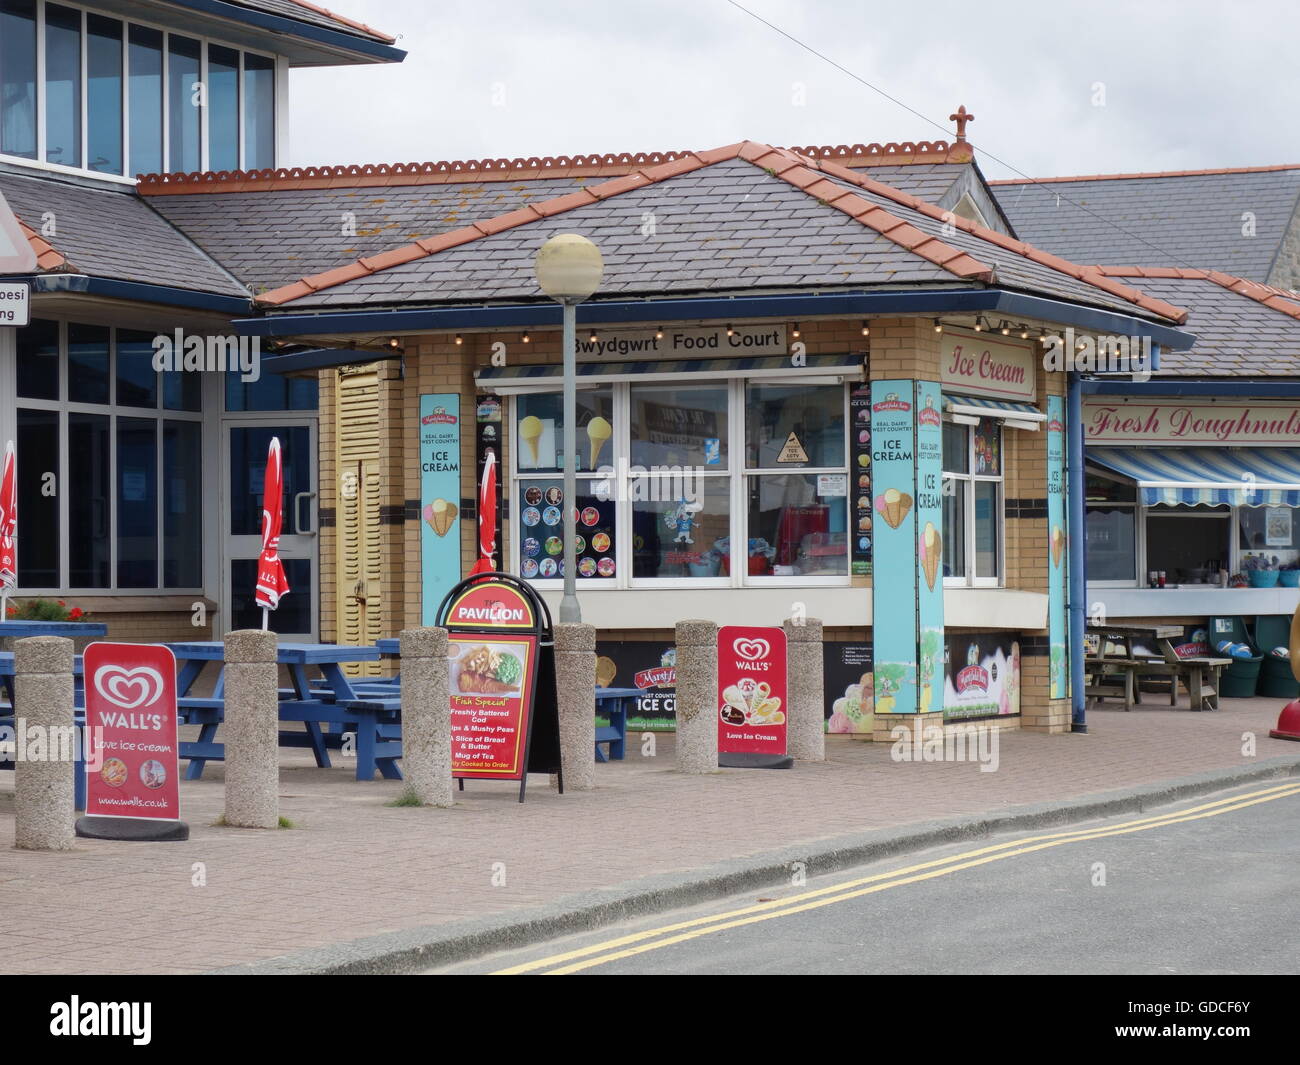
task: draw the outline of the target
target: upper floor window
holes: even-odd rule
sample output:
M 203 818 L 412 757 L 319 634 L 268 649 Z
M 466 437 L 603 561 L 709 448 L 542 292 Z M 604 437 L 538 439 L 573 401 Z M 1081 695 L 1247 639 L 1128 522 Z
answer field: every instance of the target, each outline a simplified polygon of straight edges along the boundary
M 0 156 L 38 161 L 57 167 L 121 176 L 168 171 L 254 169 L 275 166 L 276 112 L 276 60 L 272 57 L 47 0 L 0 0 Z

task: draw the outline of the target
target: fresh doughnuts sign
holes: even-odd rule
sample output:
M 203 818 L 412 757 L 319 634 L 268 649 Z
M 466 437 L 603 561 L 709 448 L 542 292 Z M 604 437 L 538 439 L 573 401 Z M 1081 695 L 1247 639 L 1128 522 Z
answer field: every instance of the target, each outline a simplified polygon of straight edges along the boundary
M 83 659 L 88 743 L 92 745 L 87 758 L 87 815 L 156 820 L 179 820 L 176 663 L 172 652 L 165 646 L 98 642 L 87 647 Z
M 718 749 L 720 753 L 758 753 L 782 755 L 786 753 L 787 688 L 786 638 L 783 629 L 728 626 L 719 630 L 718 657 Z

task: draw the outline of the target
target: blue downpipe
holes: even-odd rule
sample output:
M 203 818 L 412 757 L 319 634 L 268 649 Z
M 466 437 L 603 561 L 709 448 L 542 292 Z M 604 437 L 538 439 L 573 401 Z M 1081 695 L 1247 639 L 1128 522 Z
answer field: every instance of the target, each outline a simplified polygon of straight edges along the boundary
M 1068 657 L 1072 706 L 1072 732 L 1087 733 L 1083 659 L 1083 643 L 1086 609 L 1086 548 L 1084 460 L 1084 431 L 1082 415 L 1082 390 L 1078 375 L 1070 371 L 1067 386 L 1067 485 L 1069 565 L 1069 596 L 1068 609 L 1069 631 Z

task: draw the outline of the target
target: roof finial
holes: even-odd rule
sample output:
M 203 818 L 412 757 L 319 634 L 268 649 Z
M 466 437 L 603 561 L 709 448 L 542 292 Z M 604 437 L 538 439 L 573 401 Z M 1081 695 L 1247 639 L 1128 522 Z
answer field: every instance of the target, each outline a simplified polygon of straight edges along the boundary
M 960 105 L 957 112 L 949 116 L 950 120 L 955 121 L 957 125 L 956 138 L 958 142 L 966 142 L 965 129 L 968 122 L 974 121 L 976 115 L 967 112 L 964 105 Z

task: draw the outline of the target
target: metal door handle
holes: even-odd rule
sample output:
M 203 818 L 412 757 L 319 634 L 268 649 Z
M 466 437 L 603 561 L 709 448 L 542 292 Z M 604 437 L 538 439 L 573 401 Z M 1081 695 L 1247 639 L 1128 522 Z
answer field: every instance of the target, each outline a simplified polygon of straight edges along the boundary
M 317 531 L 313 528 L 309 529 L 302 528 L 300 520 L 301 513 L 300 502 L 302 498 L 315 499 L 318 494 L 313 491 L 303 491 L 294 495 L 293 500 L 294 535 L 315 536 Z

